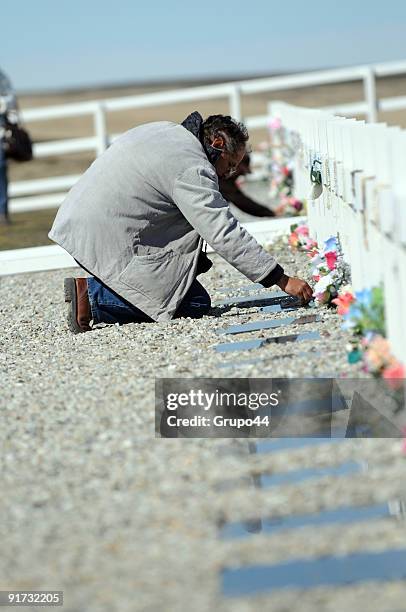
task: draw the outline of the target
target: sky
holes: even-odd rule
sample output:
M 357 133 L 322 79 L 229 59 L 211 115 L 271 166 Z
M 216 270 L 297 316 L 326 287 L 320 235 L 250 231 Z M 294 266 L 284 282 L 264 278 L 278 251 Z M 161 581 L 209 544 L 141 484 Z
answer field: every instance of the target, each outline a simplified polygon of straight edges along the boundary
M 2 3 L 1 15 L 0 68 L 6 72 L 18 91 L 53 90 L 75 87 L 191 77 L 259 74 L 289 71 L 299 71 L 356 64 L 406 59 L 406 0 L 323 0 L 319 2 L 301 0 L 202 0 L 198 2 L 182 0 L 132 0 L 14 0 Z

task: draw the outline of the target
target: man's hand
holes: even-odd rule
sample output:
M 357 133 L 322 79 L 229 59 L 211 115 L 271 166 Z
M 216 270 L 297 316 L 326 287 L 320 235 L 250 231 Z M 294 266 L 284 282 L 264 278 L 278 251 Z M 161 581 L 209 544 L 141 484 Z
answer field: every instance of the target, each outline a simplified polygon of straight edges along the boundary
M 309 284 L 305 281 L 301 279 L 287 276 L 288 275 L 283 275 L 280 279 L 277 284 L 280 288 L 288 294 L 292 296 L 297 297 L 301 299 L 303 303 L 308 303 L 312 298 L 313 291 Z

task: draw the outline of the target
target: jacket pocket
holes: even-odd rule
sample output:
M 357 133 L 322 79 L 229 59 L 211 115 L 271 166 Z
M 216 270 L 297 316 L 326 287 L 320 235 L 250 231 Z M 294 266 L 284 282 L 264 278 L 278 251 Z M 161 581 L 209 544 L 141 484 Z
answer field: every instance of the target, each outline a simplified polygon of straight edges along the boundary
M 177 282 L 179 273 L 181 272 L 181 261 L 182 255 L 170 250 L 159 250 L 159 251 L 143 255 L 135 255 L 119 276 L 118 280 L 129 288 L 137 290 L 152 300 L 160 302 L 170 289 Z

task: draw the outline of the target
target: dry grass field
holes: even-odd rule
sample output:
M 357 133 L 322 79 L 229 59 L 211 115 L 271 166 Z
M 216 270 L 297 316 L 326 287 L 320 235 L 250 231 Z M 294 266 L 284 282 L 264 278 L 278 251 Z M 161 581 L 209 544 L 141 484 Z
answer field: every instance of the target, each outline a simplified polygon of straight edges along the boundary
M 316 107 L 356 101 L 360 101 L 363 97 L 362 84 L 357 82 L 313 87 L 244 96 L 242 100 L 242 111 L 244 116 L 265 114 L 268 102 L 272 99 L 286 101 L 293 104 L 311 107 Z M 227 99 L 219 99 L 192 103 L 180 103 L 146 109 L 127 110 L 108 114 L 108 128 L 110 133 L 121 132 L 143 123 L 158 120 L 169 120 L 180 121 L 193 110 L 199 110 L 203 116 L 215 113 L 225 113 L 229 112 Z M 173 84 L 96 89 L 22 96 L 18 99 L 22 109 L 81 101 L 125 96 L 190 87 L 190 83 L 171 83 Z M 39 159 L 25 164 L 11 163 L 9 170 L 9 180 L 14 181 L 83 173 L 94 158 L 92 153 L 85 152 Z M 56 211 L 45 211 L 13 215 L 13 225 L 7 228 L 0 228 L 0 249 L 22 247 L 48 243 L 47 231 Z M 91 116 L 31 123 L 27 126 L 35 142 L 41 142 L 69 138 L 77 138 L 93 135 L 93 125 Z M 400 96 L 406 94 L 406 76 L 377 79 L 378 97 Z M 379 119 L 391 125 L 406 126 L 406 110 L 382 114 Z M 253 130 L 251 134 L 251 142 L 254 147 L 267 138 L 266 130 Z M 194 82 L 192 86 L 199 86 L 208 82 Z
M 362 84 L 356 82 L 258 94 L 242 97 L 242 116 L 260 115 L 266 113 L 267 104 L 271 99 L 282 100 L 301 106 L 316 107 L 363 100 Z M 203 116 L 215 113 L 225 113 L 229 112 L 227 99 L 215 99 L 194 103 L 181 103 L 145 109 L 139 109 L 108 113 L 108 128 L 110 132 L 122 132 L 142 123 L 159 120 L 182 121 L 187 114 L 194 110 L 199 110 Z M 61 93 L 24 96 L 20 98 L 20 108 L 30 108 L 88 100 L 128 96 L 180 88 L 182 83 L 162 86 L 117 88 L 111 89 L 98 89 Z M 93 159 L 92 154 L 80 153 L 36 160 L 28 164 L 14 164 L 10 169 L 10 179 L 13 181 L 83 172 Z M 93 125 L 91 116 L 31 123 L 27 126 L 36 142 L 88 136 L 93 135 Z M 401 96 L 406 94 L 406 75 L 401 77 L 393 77 L 378 80 L 377 88 L 379 97 Z M 392 125 L 399 125 L 406 127 L 406 110 L 382 115 L 380 119 Z M 266 130 L 252 130 L 251 139 L 254 146 L 267 137 Z M 196 87 L 202 83 L 195 83 Z

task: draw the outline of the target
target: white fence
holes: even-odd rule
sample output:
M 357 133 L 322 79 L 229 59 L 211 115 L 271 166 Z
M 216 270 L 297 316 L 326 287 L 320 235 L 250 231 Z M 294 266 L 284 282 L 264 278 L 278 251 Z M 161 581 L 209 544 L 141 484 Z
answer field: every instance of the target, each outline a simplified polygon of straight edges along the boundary
M 406 318 L 403 311 L 406 300 L 406 174 L 403 167 L 406 156 L 406 132 L 400 128 L 337 117 L 325 110 L 302 109 L 282 103 L 272 103 L 270 113 L 281 118 L 296 152 L 296 188 L 298 196 L 307 198 L 310 190 L 310 166 L 315 157 L 321 161 L 324 190 L 320 199 L 309 202 L 309 223 L 311 231 L 319 242 L 333 234 L 339 233 L 346 257 L 351 265 L 355 290 L 384 284 L 388 336 L 394 352 L 401 361 L 406 362 Z M 240 96 L 260 92 L 360 80 L 364 82 L 365 100 L 360 103 L 335 107 L 333 112 L 345 114 L 365 114 L 370 122 L 375 121 L 377 109 L 387 111 L 406 108 L 406 96 L 376 100 L 375 77 L 406 73 L 406 62 L 395 63 L 286 76 L 139 96 L 27 110 L 22 115 L 26 122 L 88 114 L 94 114 L 95 137 L 37 144 L 34 151 L 37 157 L 89 150 L 101 153 L 116 135 L 107 135 L 105 114 L 110 111 L 227 96 L 230 102 L 230 114 L 241 118 Z M 59 205 L 67 190 L 78 180 L 79 176 L 65 176 L 32 181 L 25 181 L 11 185 L 11 194 L 14 198 L 12 210 L 27 210 Z M 72 260 L 57 247 L 41 247 L 0 253 L 0 275 L 19 272 L 70 266 Z M 267 126 L 270 115 L 244 118 L 249 129 Z M 252 233 L 269 241 L 266 227 L 251 227 Z M 269 232 L 273 232 L 277 225 L 269 226 Z
M 371 123 L 376 120 L 378 110 L 389 111 L 406 108 L 406 96 L 377 100 L 375 78 L 406 73 L 406 61 L 359 66 L 347 68 L 233 82 L 217 85 L 176 90 L 142 95 L 91 101 L 24 110 L 21 117 L 29 126 L 32 122 L 90 115 L 93 117 L 94 133 L 93 137 L 77 138 L 38 143 L 34 147 L 34 155 L 38 158 L 87 151 L 99 155 L 119 134 L 108 134 L 106 118 L 106 113 L 186 102 L 197 102 L 201 100 L 224 98 L 229 100 L 230 114 L 236 118 L 244 120 L 249 130 L 267 127 L 267 115 L 242 117 L 241 106 L 241 96 L 254 95 L 259 93 L 311 87 L 318 85 L 362 81 L 364 88 L 364 101 L 341 105 L 328 109 L 345 115 L 364 114 Z M 77 174 L 58 177 L 12 183 L 9 188 L 11 212 L 17 212 L 58 206 L 62 201 L 66 193 L 78 179 Z
M 0 277 L 15 274 L 78 267 L 76 261 L 63 249 L 57 245 L 46 246 L 0 251 Z M 241 223 L 250 234 L 253 235 L 260 244 L 265 245 L 270 243 L 277 238 L 286 235 L 292 222 L 290 218 L 275 219 Z M 306 217 L 295 217 L 296 222 L 306 221 Z M 207 252 L 211 253 L 214 250 L 207 244 Z
M 296 195 L 308 200 L 308 221 L 311 235 L 320 243 L 332 235 L 339 234 L 346 260 L 351 264 L 354 289 L 359 290 L 383 284 L 388 337 L 394 353 L 402 362 L 406 363 L 406 177 L 404 165 L 406 157 L 406 131 L 396 127 L 388 127 L 384 124 L 367 124 L 363 121 L 336 117 L 326 112 L 300 108 L 281 103 L 274 103 L 270 105 L 270 114 L 280 118 L 286 131 L 286 136 L 296 152 L 295 163 L 295 183 Z M 315 158 L 321 162 L 323 193 L 317 200 L 308 199 L 311 190 L 310 171 Z

